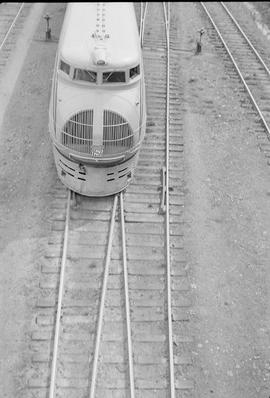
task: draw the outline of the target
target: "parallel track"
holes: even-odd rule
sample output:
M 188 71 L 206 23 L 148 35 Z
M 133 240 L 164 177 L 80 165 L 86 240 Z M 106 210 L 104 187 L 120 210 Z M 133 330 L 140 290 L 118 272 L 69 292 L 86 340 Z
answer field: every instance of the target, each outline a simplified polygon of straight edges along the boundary
M 242 83 L 251 100 L 253 105 L 257 112 L 265 131 L 266 136 L 270 141 L 270 109 L 269 105 L 270 97 L 270 71 L 268 67 L 237 21 L 225 4 L 221 2 L 213 2 L 209 3 L 201 3 L 203 8 L 211 22 L 229 56 Z
M 73 200 L 69 191 L 66 209 L 64 207 L 66 194 L 64 188 L 60 186 L 55 193 L 55 203 L 53 230 L 42 270 L 41 287 L 41 296 L 37 305 L 37 320 L 38 329 L 32 336 L 33 346 L 39 348 L 33 358 L 33 362 L 37 369 L 34 377 L 30 384 L 31 390 L 48 388 L 50 394 L 45 397 L 66 396 L 85 397 L 89 388 L 95 348 L 98 344 L 96 335 L 102 282 L 105 274 L 104 270 L 108 271 L 113 235 L 110 231 L 110 222 L 114 223 L 115 215 L 112 198 L 93 199 L 73 196 Z M 111 327 L 106 326 L 105 337 L 105 344 L 110 344 Z M 110 261 L 115 273 L 114 279 L 118 279 L 118 260 Z M 42 341 L 51 354 L 48 358 L 43 351 Z M 65 224 L 63 243 L 61 239 L 63 224 Z M 56 304 L 58 309 L 54 318 L 54 313 Z
M 34 338 L 53 342 L 50 347 L 50 360 L 37 356 L 37 361 L 41 366 L 37 372 L 38 377 L 30 383 L 32 388 L 49 388 L 49 398 L 61 397 L 70 398 L 118 397 L 172 398 L 192 395 L 193 383 L 188 376 L 188 369 L 192 363 L 189 349 L 193 339 L 185 332 L 189 317 L 188 310 L 190 305 L 188 279 L 185 271 L 182 241 L 183 233 L 183 218 L 182 165 L 183 139 L 181 131 L 181 113 L 177 102 L 169 100 L 177 89 L 178 80 L 170 66 L 170 3 L 151 3 L 140 10 L 141 30 L 148 97 L 147 103 L 150 122 L 142 148 L 134 181 L 124 194 L 98 199 L 73 196 L 73 203 L 69 192 L 65 216 L 63 210 L 55 217 L 65 223 L 64 241 L 61 245 L 57 232 L 57 240 L 47 257 L 57 266 L 52 280 L 45 272 L 42 288 L 44 299 L 40 301 L 37 322 L 51 328 L 55 304 L 57 304 L 53 333 L 34 333 Z M 61 264 L 57 259 L 61 250 L 62 256 Z M 58 203 L 61 207 L 62 194 L 61 190 Z M 51 373 L 48 378 L 48 364 Z M 59 281 L 54 281 L 59 273 Z
M 185 262 L 182 243 L 183 233 L 183 159 L 182 112 L 179 95 L 179 82 L 177 70 L 171 67 L 170 59 L 176 60 L 177 56 L 171 49 L 176 47 L 177 40 L 174 35 L 175 27 L 170 26 L 170 11 L 164 3 L 149 3 L 147 13 L 143 48 L 147 94 L 148 127 L 142 147 L 134 181 L 125 194 L 125 210 L 128 234 L 127 241 L 127 251 L 132 277 L 136 277 L 136 285 L 131 287 L 132 291 L 140 292 L 142 300 L 135 301 L 131 308 L 134 317 L 131 321 L 133 331 L 140 326 L 140 333 L 136 334 L 134 352 L 135 362 L 134 366 L 135 374 L 141 376 L 134 381 L 142 397 L 159 397 L 192 396 L 193 383 L 189 376 L 189 372 L 192 362 L 190 351 L 193 339 L 188 332 L 189 316 L 189 284 L 184 266 Z M 163 21 L 164 28 L 160 29 Z
M 23 24 L 29 12 L 32 3 L 2 3 L 0 6 L 0 76 L 2 71 L 2 70 L 6 65 L 9 58 L 14 48 L 19 35 L 22 29 Z
M 11 33 L 12 29 L 13 29 L 18 18 L 21 13 L 24 6 L 24 3 L 16 3 L 18 4 L 12 6 L 12 12 L 9 16 L 8 20 L 6 20 L 6 27 L 1 26 L 0 45 L 0 51 L 2 50 L 8 39 Z M 17 7 L 19 7 L 18 9 L 17 11 Z M 6 9 L 5 12 L 7 12 Z M 13 14 L 14 12 L 14 16 Z

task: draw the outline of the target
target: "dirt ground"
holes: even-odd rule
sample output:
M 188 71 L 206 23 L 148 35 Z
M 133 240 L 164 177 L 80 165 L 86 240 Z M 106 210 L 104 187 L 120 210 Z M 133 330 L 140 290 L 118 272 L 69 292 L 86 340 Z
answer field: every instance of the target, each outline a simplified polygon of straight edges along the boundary
M 240 398 L 269 396 L 269 296 L 270 222 L 269 218 L 270 204 L 269 198 L 270 194 L 269 167 L 263 154 L 259 149 L 252 114 L 240 104 L 245 96 L 238 89 L 238 85 L 231 81 L 206 32 L 203 43 L 203 53 L 197 57 L 186 56 L 182 67 L 186 109 L 185 128 L 186 185 L 186 250 L 192 277 L 191 282 L 194 300 L 194 325 L 196 344 L 194 355 L 196 387 L 196 397 L 227 397 Z M 189 40 L 202 25 L 209 28 L 198 4 L 194 5 L 181 3 L 179 7 L 180 25 L 185 23 L 185 31 L 192 32 Z M 253 21 L 247 12 L 246 18 L 250 18 L 249 23 Z M 258 31 L 258 38 L 265 41 Z
M 34 16 L 39 20 L 36 32 L 29 38 L 29 25 L 27 25 L 21 35 L 19 44 L 24 43 L 25 47 L 30 41 L 30 46 L 7 107 L 0 132 L 1 169 L 0 174 L 0 248 L 1 252 L 0 265 L 0 300 L 1 306 L 0 325 L 0 369 L 1 398 L 26 397 L 27 374 L 25 373 L 30 363 L 29 349 L 32 325 L 34 321 L 33 309 L 37 302 L 40 267 L 40 260 L 50 232 L 50 225 L 48 220 L 52 198 L 51 190 L 57 179 L 48 132 L 48 109 L 51 80 L 57 43 L 54 39 L 51 43 L 45 43 L 45 22 L 42 17 L 47 11 L 52 17 L 52 33 L 56 38 L 59 34 L 64 8 L 62 3 L 48 5 L 39 6 Z M 10 73 L 18 67 L 25 49 L 18 45 L 8 65 L 2 86 L 13 86 L 13 81 Z M 8 102 L 9 90 L 1 91 L 0 101 L 3 105 Z
M 207 26 L 207 21 L 198 3 L 183 3 L 175 4 L 173 16 L 178 22 L 179 56 L 179 75 L 184 93 L 184 110 L 186 197 L 185 211 L 186 227 L 186 252 L 193 295 L 192 319 L 195 343 L 193 355 L 195 388 L 194 397 L 239 398 L 269 398 L 270 360 L 269 311 L 270 271 L 270 193 L 269 166 L 258 146 L 253 117 L 242 105 L 243 95 L 229 76 L 206 31 L 204 37 L 202 54 L 194 56 L 195 40 L 199 29 Z M 55 53 L 57 46 L 56 40 L 49 43 L 44 42 L 44 13 L 52 14 L 52 32 L 55 39 L 59 34 L 65 6 L 60 3 L 52 3 L 39 14 L 40 21 L 11 97 L 0 130 L 0 147 L 2 162 L 0 173 L 0 223 L 1 241 L 0 294 L 1 312 L 0 319 L 1 397 L 8 398 L 26 397 L 27 373 L 30 361 L 29 348 L 34 308 L 37 299 L 40 270 L 40 260 L 50 232 L 49 218 L 53 187 L 57 180 L 50 143 L 47 131 L 49 94 Z M 10 62 L 16 63 L 21 54 L 19 47 Z M 261 32 L 256 31 L 257 40 L 266 41 Z M 247 11 L 248 23 L 254 24 L 254 20 Z
M 268 2 L 264 1 L 260 2 L 260 1 L 256 2 L 248 2 L 257 10 L 258 14 L 258 19 L 259 19 L 270 28 L 270 7 Z

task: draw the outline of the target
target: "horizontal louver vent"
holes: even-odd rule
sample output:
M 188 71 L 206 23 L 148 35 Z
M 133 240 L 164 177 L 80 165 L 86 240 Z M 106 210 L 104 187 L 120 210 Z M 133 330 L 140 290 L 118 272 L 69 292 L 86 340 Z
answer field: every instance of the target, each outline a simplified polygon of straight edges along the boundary
M 91 149 L 93 144 L 93 110 L 86 110 L 80 112 L 76 114 L 66 123 L 62 132 L 62 144 L 67 147 L 76 151 L 84 153 L 91 153 Z
M 103 153 L 106 154 L 112 154 L 121 152 L 132 147 L 134 138 L 130 127 L 127 121 L 120 115 L 114 112 L 107 110 L 105 110 L 103 114 L 103 144 L 104 148 Z

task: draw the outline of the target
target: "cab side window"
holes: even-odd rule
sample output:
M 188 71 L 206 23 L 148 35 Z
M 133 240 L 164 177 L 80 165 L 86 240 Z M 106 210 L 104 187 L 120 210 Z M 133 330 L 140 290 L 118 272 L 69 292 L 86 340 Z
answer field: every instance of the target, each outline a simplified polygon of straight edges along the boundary
M 131 79 L 139 75 L 140 73 L 140 65 L 138 65 L 135 67 L 130 69 L 129 74 L 129 76 Z
M 64 72 L 68 75 L 69 75 L 70 71 L 70 65 L 61 60 L 60 63 L 60 70 Z

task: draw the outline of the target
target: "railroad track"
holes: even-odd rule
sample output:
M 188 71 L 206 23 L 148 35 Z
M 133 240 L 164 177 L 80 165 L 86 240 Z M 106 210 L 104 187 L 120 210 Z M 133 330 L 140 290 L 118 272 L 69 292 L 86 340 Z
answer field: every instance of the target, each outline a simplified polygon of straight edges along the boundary
M 174 397 L 184 389 L 188 395 L 192 389 L 192 383 L 187 376 L 191 361 L 189 347 L 192 339 L 185 329 L 189 320 L 188 309 L 190 303 L 188 297 L 189 286 L 184 268 L 183 239 L 183 140 L 181 129 L 182 114 L 179 104 L 179 91 L 177 73 L 171 66 L 170 58 L 175 59 L 175 54 L 168 50 L 168 44 L 174 45 L 174 30 L 168 21 L 167 29 L 161 29 L 160 21 L 164 20 L 162 4 L 149 3 L 147 13 L 150 17 L 146 21 L 143 48 L 147 93 L 148 128 L 141 151 L 134 181 L 125 194 L 126 214 L 128 236 L 127 249 L 129 264 L 134 264 L 139 289 L 146 298 L 143 304 L 138 303 L 134 308 L 134 314 L 138 313 L 138 319 L 145 336 L 134 349 L 134 356 L 142 359 L 140 370 L 141 378 L 140 382 L 141 396 Z M 147 357 L 141 354 L 147 349 Z M 173 34 L 169 37 L 169 30 Z
M 269 147 L 270 133 L 270 109 L 269 105 L 270 97 L 270 72 L 269 68 L 240 25 L 229 9 L 223 2 L 212 2 L 210 3 L 201 3 L 203 8 L 229 57 L 240 80 L 252 103 L 253 107 L 256 111 L 261 128 L 257 129 L 257 135 L 260 147 L 267 157 L 269 157 L 270 145 Z
M 144 8 L 137 9 L 141 25 L 147 97 L 148 125 L 134 180 L 125 193 L 110 197 L 96 199 L 83 197 L 69 193 L 67 203 L 65 189 L 59 184 L 55 191 L 55 205 L 53 230 L 49 246 L 42 269 L 41 296 L 37 306 L 36 322 L 37 326 L 32 336 L 33 369 L 29 385 L 30 394 L 37 396 L 74 398 L 95 397 L 131 397 L 156 398 L 192 397 L 194 385 L 189 373 L 192 365 L 191 351 L 193 340 L 189 332 L 190 289 L 185 264 L 183 241 L 184 226 L 183 215 L 184 196 L 183 189 L 183 155 L 182 114 L 179 102 L 178 70 L 171 67 L 171 60 L 178 56 L 170 50 L 170 43 L 177 47 L 174 35 L 175 27 L 170 25 L 170 3 L 150 3 Z
M 29 13 L 31 7 L 31 3 L 1 3 L 0 6 L 0 76 L 3 69 L 6 65 L 9 58 L 16 44 L 17 38 L 23 27 L 24 22 Z

